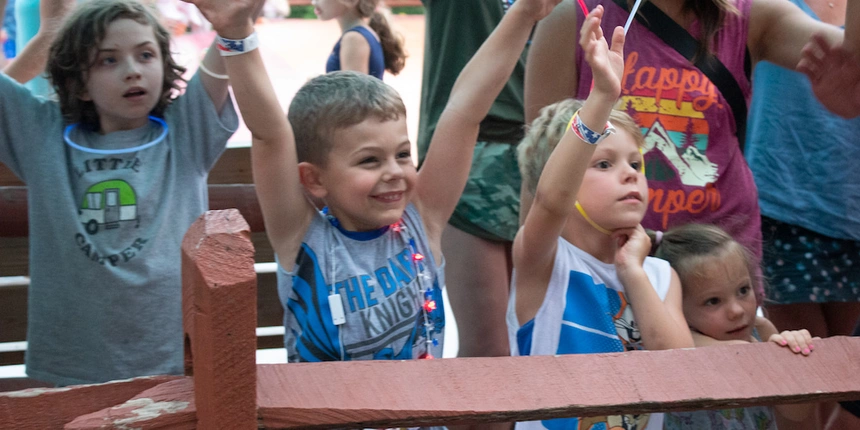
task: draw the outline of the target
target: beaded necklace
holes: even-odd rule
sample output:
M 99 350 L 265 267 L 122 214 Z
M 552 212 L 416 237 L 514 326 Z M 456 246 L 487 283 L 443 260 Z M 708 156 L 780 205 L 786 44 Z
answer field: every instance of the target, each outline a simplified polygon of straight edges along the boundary
M 438 309 L 437 303 L 433 295 L 432 282 L 433 277 L 424 263 L 425 256 L 419 252 L 416 242 L 406 225 L 401 220 L 393 224 L 373 231 L 359 234 L 364 238 L 371 239 L 380 236 L 390 230 L 398 235 L 409 248 L 411 252 L 411 260 L 416 277 L 418 291 L 423 299 L 423 303 L 420 307 L 422 312 L 422 318 L 424 334 L 425 350 L 418 358 L 423 359 L 434 359 L 430 348 L 438 346 L 439 342 L 434 335 L 436 330 L 431 318 Z M 337 326 L 345 323 L 344 312 L 340 294 L 332 290 L 328 298 L 329 304 L 332 309 L 333 323 Z M 356 233 L 344 229 L 337 218 L 329 212 L 328 207 L 324 207 L 320 212 L 332 226 L 348 237 L 356 238 Z M 329 247 L 330 275 L 331 282 L 334 282 L 336 274 L 335 268 L 334 245 Z M 342 338 L 340 342 L 341 350 L 341 358 L 346 359 Z

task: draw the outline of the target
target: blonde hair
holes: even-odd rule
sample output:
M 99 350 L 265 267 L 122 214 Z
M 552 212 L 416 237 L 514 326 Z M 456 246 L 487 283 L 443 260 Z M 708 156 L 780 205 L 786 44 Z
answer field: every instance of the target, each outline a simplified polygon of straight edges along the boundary
M 536 191 L 537 184 L 545 165 L 551 154 L 566 131 L 569 122 L 574 113 L 582 107 L 584 102 L 580 100 L 567 99 L 545 107 L 541 110 L 539 115 L 528 128 L 525 136 L 518 147 L 518 162 L 523 182 L 528 190 L 534 195 Z M 613 110 L 610 115 L 610 121 L 616 129 L 626 131 L 634 140 L 639 148 L 644 147 L 644 139 L 640 127 L 627 113 L 617 110 Z

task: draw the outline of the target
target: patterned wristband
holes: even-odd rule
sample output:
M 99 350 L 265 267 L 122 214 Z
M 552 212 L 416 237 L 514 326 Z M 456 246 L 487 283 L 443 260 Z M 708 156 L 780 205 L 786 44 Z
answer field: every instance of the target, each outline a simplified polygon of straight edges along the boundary
M 579 139 L 588 144 L 595 145 L 616 131 L 608 120 L 602 133 L 595 132 L 584 125 L 584 124 L 579 117 L 579 109 L 573 116 L 570 121 L 568 127 Z
M 231 56 L 244 54 L 258 48 L 259 46 L 259 39 L 257 33 L 254 32 L 246 38 L 237 40 L 233 39 L 226 39 L 216 34 L 216 45 L 221 56 Z

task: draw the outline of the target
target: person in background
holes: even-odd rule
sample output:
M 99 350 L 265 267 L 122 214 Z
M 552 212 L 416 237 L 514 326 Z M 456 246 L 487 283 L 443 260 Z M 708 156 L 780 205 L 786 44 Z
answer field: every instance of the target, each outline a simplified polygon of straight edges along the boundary
M 384 15 L 378 10 L 379 0 L 313 0 L 314 11 L 320 20 L 336 19 L 343 34 L 334 47 L 326 65 L 326 73 L 341 70 L 350 70 L 369 74 L 381 80 L 386 70 L 395 75 L 401 71 L 405 64 L 406 56 L 401 36 L 393 31 Z
M 30 378 L 62 386 L 183 372 L 180 251 L 181 239 L 192 222 L 208 208 L 207 176 L 239 122 L 228 93 L 227 81 L 201 72 L 184 84 L 183 69 L 175 63 L 169 48 L 170 36 L 149 7 L 133 0 L 89 0 L 79 5 L 63 24 L 48 52 L 47 70 L 58 100 L 39 98 L 7 76 L 0 73 L 0 160 L 28 186 L 30 282 L 28 296 L 26 371 Z M 203 61 L 214 74 L 225 72 L 217 49 L 211 49 Z
M 523 81 L 526 53 L 524 49 L 512 73 L 481 123 L 468 180 L 454 212 L 449 220 L 442 238 L 442 246 L 447 257 L 446 270 L 449 297 L 459 333 L 459 356 L 504 356 L 510 354 L 505 326 L 505 315 L 511 278 L 511 245 L 518 228 L 520 174 L 517 165 L 517 145 L 524 135 L 523 98 Z M 504 0 L 425 0 L 425 41 L 419 127 L 417 147 L 421 164 L 432 147 L 430 142 L 449 97 L 454 79 L 503 17 L 513 2 Z
M 754 90 L 748 119 L 746 159 L 753 173 L 758 191 L 764 249 L 762 263 L 768 287 L 765 306 L 768 317 L 778 327 L 791 330 L 808 329 L 813 336 L 824 337 L 849 334 L 860 315 L 860 263 L 860 228 L 860 178 L 853 174 L 853 160 L 860 158 L 860 118 L 845 119 L 827 110 L 815 97 L 810 80 L 801 73 L 766 61 L 759 61 L 753 72 Z M 789 0 L 812 19 L 841 27 L 846 23 L 846 5 L 843 0 Z M 817 418 L 823 425 L 828 421 L 833 404 Z M 796 428 L 815 428 L 814 417 L 809 422 Z
M 15 43 L 16 59 L 7 65 L 3 70 L 6 75 L 23 84 L 37 96 L 46 96 L 54 94 L 50 84 L 43 75 L 47 61 L 47 52 L 65 17 L 69 14 L 76 4 L 76 0 L 15 0 L 14 13 L 16 25 Z

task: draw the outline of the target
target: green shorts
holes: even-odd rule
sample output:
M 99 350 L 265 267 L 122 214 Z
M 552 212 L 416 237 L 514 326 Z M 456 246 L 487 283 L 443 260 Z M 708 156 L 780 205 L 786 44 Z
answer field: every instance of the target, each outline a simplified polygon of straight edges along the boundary
M 499 143 L 478 141 L 475 148 L 468 181 L 454 212 L 448 223 L 458 229 L 474 236 L 493 241 L 512 241 L 519 227 L 520 186 L 521 178 L 517 161 L 517 146 L 507 143 Z

